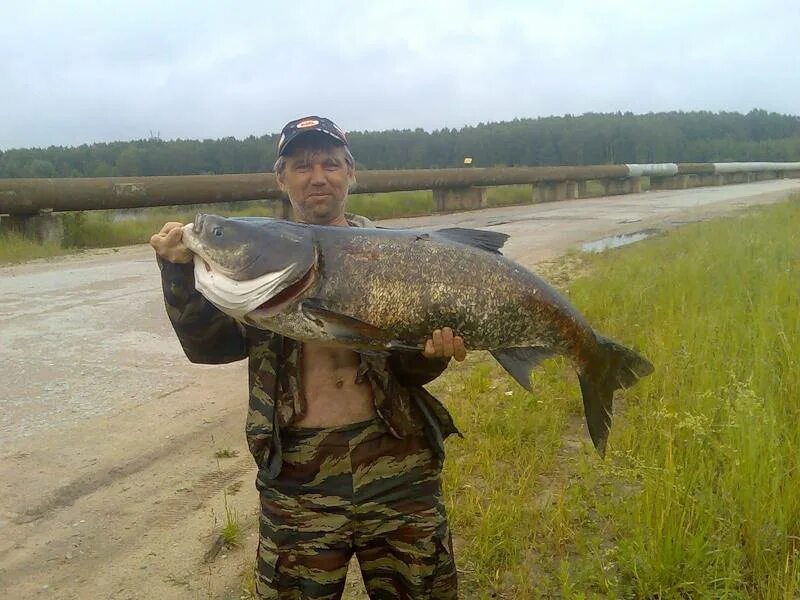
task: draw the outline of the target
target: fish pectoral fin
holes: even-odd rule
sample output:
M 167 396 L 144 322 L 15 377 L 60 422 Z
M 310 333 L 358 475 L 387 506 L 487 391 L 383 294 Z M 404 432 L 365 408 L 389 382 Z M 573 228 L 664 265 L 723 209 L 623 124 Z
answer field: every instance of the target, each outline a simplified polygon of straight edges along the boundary
M 366 342 L 370 345 L 384 345 L 395 340 L 391 334 L 375 326 L 355 318 L 329 310 L 316 301 L 310 300 L 304 300 L 299 307 L 308 319 L 314 321 L 330 335 L 342 341 L 357 342 Z
M 398 340 L 392 340 L 385 345 L 389 350 L 393 350 L 413 352 L 420 352 L 424 350 L 424 345 L 418 345 L 408 344 Z
M 358 353 L 367 357 L 377 359 L 385 359 L 390 356 L 390 352 L 382 350 L 370 349 L 359 348 Z
M 531 371 L 544 360 L 557 354 L 552 349 L 544 347 L 510 347 L 491 351 L 492 355 L 515 380 L 528 391 L 532 391 L 530 380 Z
M 451 241 L 475 247 L 496 254 L 502 254 L 500 250 L 510 236 L 499 232 L 479 230 L 466 228 L 445 228 L 433 232 L 437 235 Z

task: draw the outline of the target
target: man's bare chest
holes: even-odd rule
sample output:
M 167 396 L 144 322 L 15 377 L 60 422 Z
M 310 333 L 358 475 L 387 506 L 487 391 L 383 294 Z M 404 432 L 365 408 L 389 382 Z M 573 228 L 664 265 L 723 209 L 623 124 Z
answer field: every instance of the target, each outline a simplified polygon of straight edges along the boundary
M 305 399 L 305 414 L 296 424 L 303 426 L 331 426 L 352 423 L 372 418 L 375 414 L 371 386 L 365 382 L 357 382 L 357 375 L 360 362 L 360 356 L 352 351 L 333 346 L 305 343 L 300 351 L 300 367 L 303 394 Z

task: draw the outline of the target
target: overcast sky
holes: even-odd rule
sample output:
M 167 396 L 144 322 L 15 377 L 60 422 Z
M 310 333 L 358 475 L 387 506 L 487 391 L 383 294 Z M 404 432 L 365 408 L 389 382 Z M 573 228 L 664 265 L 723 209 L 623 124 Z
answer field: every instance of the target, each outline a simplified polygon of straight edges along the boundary
M 563 2 L 468 0 L 285 1 L 173 2 L 166 0 L 110 1 L 0 0 L 0 149 L 135 139 L 158 133 L 163 139 L 259 135 L 278 131 L 287 120 L 309 114 L 329 115 L 346 130 L 460 127 L 466 124 L 568 113 L 694 109 L 747 111 L 754 107 L 800 115 L 800 0 L 620 1 L 590 0 Z

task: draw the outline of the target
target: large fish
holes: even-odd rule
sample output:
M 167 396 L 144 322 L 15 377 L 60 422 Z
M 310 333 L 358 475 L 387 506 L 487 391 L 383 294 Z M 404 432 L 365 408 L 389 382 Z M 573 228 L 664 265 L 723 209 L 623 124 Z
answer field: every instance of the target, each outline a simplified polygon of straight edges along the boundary
M 419 351 L 434 328 L 450 327 L 463 338 L 468 350 L 485 349 L 527 390 L 531 390 L 530 371 L 543 360 L 558 354 L 569 358 L 577 370 L 589 433 L 598 452 L 604 454 L 611 421 L 613 391 L 630 386 L 653 370 L 652 365 L 636 352 L 596 333 L 578 310 L 539 277 L 499 253 L 508 236 L 502 233 L 456 228 L 426 231 L 318 226 L 265 218 L 228 218 L 199 214 L 193 223 L 184 227 L 183 241 L 195 254 L 195 287 L 218 308 L 247 325 L 274 331 L 300 341 L 334 342 L 365 352 Z

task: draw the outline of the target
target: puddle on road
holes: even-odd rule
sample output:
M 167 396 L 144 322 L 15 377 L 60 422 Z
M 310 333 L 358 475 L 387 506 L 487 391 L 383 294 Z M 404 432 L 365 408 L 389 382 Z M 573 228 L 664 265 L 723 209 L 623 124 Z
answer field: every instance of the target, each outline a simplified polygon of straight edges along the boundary
M 585 243 L 581 247 L 582 252 L 599 253 L 609 249 L 615 248 L 641 241 L 659 232 L 657 229 L 647 229 L 627 234 L 616 235 Z

